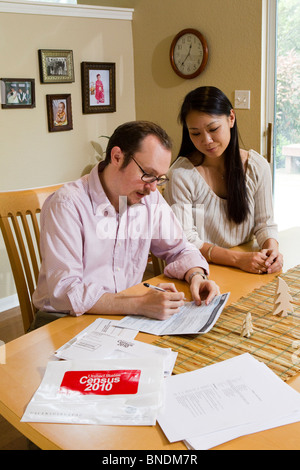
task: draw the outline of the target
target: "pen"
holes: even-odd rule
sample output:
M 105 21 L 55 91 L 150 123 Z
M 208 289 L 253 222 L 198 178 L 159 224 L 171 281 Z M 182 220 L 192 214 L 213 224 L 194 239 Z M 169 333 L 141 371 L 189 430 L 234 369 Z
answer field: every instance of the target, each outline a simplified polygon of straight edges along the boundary
M 165 292 L 167 291 L 159 287 L 155 286 L 152 285 L 148 283 L 147 283 L 142 284 L 146 287 L 150 288 L 164 292 Z
M 166 290 L 161 288 L 157 286 L 154 286 L 148 283 L 143 283 L 144 286 L 150 288 L 160 291 L 164 292 L 168 292 Z M 186 301 L 186 298 L 182 299 L 185 301 Z

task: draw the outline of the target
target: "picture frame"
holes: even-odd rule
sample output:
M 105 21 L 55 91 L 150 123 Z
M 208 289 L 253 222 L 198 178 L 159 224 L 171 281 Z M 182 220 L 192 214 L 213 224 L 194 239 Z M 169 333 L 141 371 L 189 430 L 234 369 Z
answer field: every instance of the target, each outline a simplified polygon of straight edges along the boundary
M 35 79 L 13 78 L 1 78 L 1 107 L 4 109 L 16 109 L 33 108 L 36 106 L 35 99 Z
M 98 113 L 111 113 L 116 111 L 116 104 L 115 63 L 102 62 L 81 62 L 81 69 L 82 91 L 82 108 L 83 114 Z
M 45 84 L 66 83 L 70 83 L 75 81 L 74 69 L 73 52 L 72 50 L 39 49 L 38 52 L 39 57 L 40 79 L 41 83 Z
M 47 105 L 48 127 L 49 132 L 58 132 L 72 130 L 73 128 L 72 110 L 71 101 L 71 94 L 52 94 L 50 95 L 46 95 Z

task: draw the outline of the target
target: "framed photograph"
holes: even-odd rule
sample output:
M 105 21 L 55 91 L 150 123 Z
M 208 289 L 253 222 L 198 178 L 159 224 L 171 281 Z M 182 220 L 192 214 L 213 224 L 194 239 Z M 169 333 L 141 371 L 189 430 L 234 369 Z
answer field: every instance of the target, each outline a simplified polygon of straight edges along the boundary
M 55 94 L 53 95 L 46 95 L 47 103 L 48 126 L 49 132 L 57 132 L 71 130 L 73 129 L 72 115 L 71 98 L 71 94 Z
M 73 50 L 53 50 L 41 49 L 38 51 L 39 57 L 40 75 L 40 79 L 41 83 L 67 83 L 74 82 L 74 75 Z
M 110 113 L 116 111 L 115 71 L 115 63 L 83 62 L 82 61 L 81 68 L 82 90 L 82 106 L 84 114 L 95 113 Z
M 35 80 L 33 79 L 1 78 L 1 107 L 5 109 L 34 108 L 35 106 Z

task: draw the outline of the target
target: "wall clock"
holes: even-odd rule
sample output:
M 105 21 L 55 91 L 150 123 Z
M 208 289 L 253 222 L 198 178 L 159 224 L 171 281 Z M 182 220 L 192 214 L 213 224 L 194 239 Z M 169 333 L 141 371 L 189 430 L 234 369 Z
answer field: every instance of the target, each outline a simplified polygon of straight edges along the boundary
M 208 58 L 208 48 L 207 43 L 203 35 L 198 31 L 194 29 L 184 29 L 176 35 L 172 42 L 170 50 L 170 59 L 172 67 L 176 74 L 185 79 L 191 79 L 197 77 L 205 69 Z

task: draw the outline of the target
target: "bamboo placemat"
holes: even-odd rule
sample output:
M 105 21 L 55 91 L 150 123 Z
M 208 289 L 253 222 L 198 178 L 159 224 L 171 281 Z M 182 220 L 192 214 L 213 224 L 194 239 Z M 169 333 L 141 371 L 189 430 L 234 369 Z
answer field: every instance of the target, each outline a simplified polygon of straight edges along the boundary
M 244 353 L 250 353 L 257 359 L 263 362 L 281 378 L 285 381 L 300 371 L 300 265 L 279 276 L 288 284 L 293 300 L 294 313 L 283 318 L 272 315 L 277 284 L 277 277 L 271 282 L 247 295 L 231 305 L 225 307 L 217 322 L 211 331 L 203 335 L 164 336 L 159 338 L 154 344 L 161 347 L 171 348 L 179 353 L 174 369 L 174 374 L 195 370 Z M 254 332 L 250 338 L 240 337 L 243 321 L 248 312 L 251 312 Z

